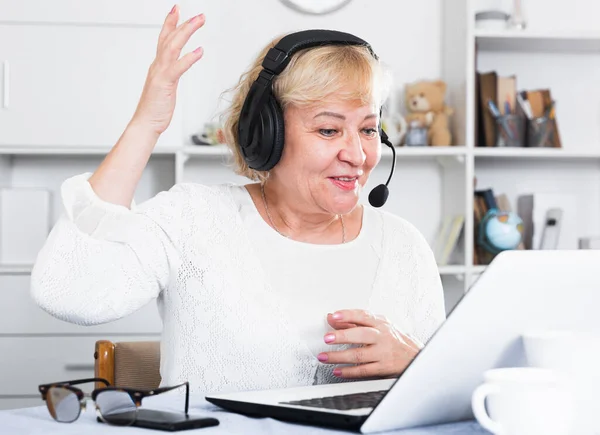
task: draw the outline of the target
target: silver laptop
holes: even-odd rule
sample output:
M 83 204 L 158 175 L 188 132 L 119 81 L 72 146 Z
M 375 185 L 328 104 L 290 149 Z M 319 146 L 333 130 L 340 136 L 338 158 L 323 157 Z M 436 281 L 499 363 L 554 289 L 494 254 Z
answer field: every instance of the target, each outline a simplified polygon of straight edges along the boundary
M 582 250 L 578 251 L 508 251 L 498 255 L 449 315 L 447 319 L 400 377 L 393 380 L 362 381 L 284 389 L 211 395 L 206 397 L 208 401 L 227 410 L 248 415 L 343 429 L 363 433 L 370 433 L 473 419 L 470 394 L 482 381 L 482 373 L 489 368 L 526 365 L 521 338 L 521 332 L 531 329 L 551 329 L 566 328 L 600 333 L 600 318 L 596 313 L 600 303 L 600 251 Z

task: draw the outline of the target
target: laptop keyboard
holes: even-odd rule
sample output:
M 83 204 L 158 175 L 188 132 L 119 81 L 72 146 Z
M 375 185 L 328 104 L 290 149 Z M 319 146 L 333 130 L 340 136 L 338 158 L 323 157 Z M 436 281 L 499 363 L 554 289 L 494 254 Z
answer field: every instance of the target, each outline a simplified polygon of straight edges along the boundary
M 287 404 L 311 407 L 332 409 L 341 410 L 349 410 L 375 407 L 381 400 L 387 391 L 386 389 L 382 391 L 376 391 L 343 395 L 325 397 L 284 402 L 279 402 L 282 404 Z

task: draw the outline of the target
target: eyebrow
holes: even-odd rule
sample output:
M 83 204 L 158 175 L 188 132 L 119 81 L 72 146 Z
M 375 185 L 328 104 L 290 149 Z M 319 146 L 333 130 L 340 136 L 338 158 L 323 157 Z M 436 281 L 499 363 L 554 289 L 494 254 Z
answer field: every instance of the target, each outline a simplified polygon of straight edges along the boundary
M 316 118 L 320 116 L 326 116 L 335 117 L 344 120 L 347 118 L 344 115 L 333 112 L 326 111 L 322 111 L 313 117 Z M 368 115 L 364 117 L 365 121 L 367 119 L 374 118 L 378 115 L 374 113 Z

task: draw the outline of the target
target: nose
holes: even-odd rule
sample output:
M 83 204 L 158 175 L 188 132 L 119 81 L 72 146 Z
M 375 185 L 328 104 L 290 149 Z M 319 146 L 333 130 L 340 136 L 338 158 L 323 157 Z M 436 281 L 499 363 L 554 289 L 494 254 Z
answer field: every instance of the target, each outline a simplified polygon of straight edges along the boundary
M 354 166 L 360 166 L 365 163 L 366 157 L 366 153 L 365 153 L 362 145 L 362 141 L 359 133 L 349 135 L 344 147 L 339 154 L 340 160 L 344 161 Z

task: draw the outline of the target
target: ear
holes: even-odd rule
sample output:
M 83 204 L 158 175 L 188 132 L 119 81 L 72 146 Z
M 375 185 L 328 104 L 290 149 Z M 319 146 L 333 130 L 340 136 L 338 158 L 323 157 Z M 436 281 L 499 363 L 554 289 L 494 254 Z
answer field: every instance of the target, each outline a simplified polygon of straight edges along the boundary
M 441 80 L 438 80 L 433 83 L 444 93 L 446 92 L 447 86 L 445 82 Z

